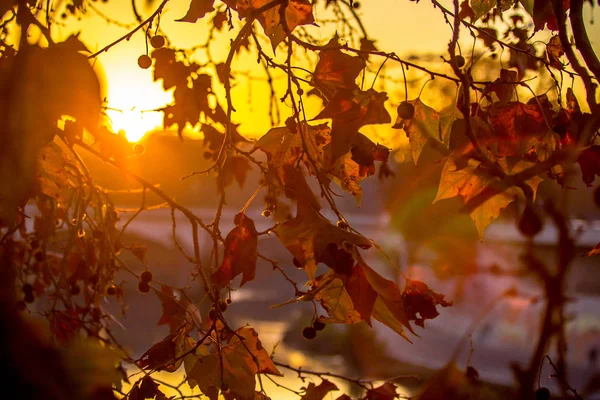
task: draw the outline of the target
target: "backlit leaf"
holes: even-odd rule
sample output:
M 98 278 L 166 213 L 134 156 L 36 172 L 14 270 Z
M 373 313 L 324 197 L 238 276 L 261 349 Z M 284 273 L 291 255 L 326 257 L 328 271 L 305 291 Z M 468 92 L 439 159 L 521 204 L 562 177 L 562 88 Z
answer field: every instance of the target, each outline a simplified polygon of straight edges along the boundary
M 399 115 L 393 128 L 403 128 L 410 142 L 411 151 L 415 165 L 417 164 L 420 155 L 428 139 L 440 140 L 440 114 L 432 108 L 426 105 L 418 98 L 407 102 L 413 105 L 414 109 L 414 114 L 412 118 L 408 119 L 402 119 Z
M 210 349 L 201 345 L 198 351 L 186 358 L 185 368 L 191 388 L 198 385 L 201 391 L 212 400 L 217 400 L 218 390 L 224 385 L 240 399 L 247 400 L 255 399 L 255 375 L 261 373 L 281 376 L 281 374 L 269 356 L 258 337 L 258 333 L 250 327 L 244 327 L 236 330 L 231 336 L 227 343 L 219 350 L 210 345 Z M 193 349 L 195 343 L 191 342 L 188 346 Z
M 337 89 L 343 88 L 348 89 L 356 88 L 356 79 L 360 73 L 366 66 L 365 60 L 357 56 L 352 56 L 345 53 L 338 49 L 327 49 L 319 52 L 319 59 L 314 71 L 313 76 L 314 85 L 322 91 L 328 100 L 332 98 Z M 338 46 L 338 40 L 336 36 L 326 45 L 333 47 Z
M 325 252 L 328 250 L 328 245 L 332 243 L 339 247 L 344 248 L 344 246 L 357 246 L 363 248 L 368 248 L 372 245 L 369 240 L 352 232 L 348 232 L 332 224 L 325 218 L 315 210 L 308 209 L 304 212 L 278 226 L 274 231 L 281 242 L 292 254 L 299 264 L 304 269 L 311 280 L 315 278 L 315 274 L 318 263 L 323 262 Z
M 302 396 L 301 400 L 322 400 L 329 392 L 338 390 L 338 388 L 335 384 L 331 382 L 324 378 L 321 383 L 317 386 L 311 381 L 308 386 L 305 390 L 305 394 Z
M 211 276 L 211 282 L 220 288 L 225 287 L 233 279 L 241 273 L 243 276 L 240 287 L 245 283 L 254 279 L 256 269 L 257 253 L 258 235 L 253 220 L 249 218 L 242 213 L 236 215 L 234 220 L 236 225 L 228 235 L 225 240 L 225 252 L 223 260 L 220 266 Z
M 177 21 L 195 23 L 199 19 L 203 18 L 207 13 L 214 11 L 214 0 L 191 0 L 189 8 L 185 16 Z
M 475 21 L 486 15 L 490 11 L 498 4 L 498 0 L 471 0 L 471 8 L 474 14 L 474 21 Z
M 434 202 L 460 195 L 466 203 L 483 193 L 488 195 L 487 199 L 472 210 L 470 214 L 475 223 L 481 240 L 483 238 L 484 232 L 488 225 L 499 216 L 501 211 L 517 198 L 524 198 L 523 190 L 515 186 L 505 187 L 500 179 L 485 173 L 480 167 L 481 163 L 473 159 L 469 159 L 464 167 L 458 168 L 453 158 L 449 157 L 443 169 L 437 194 Z M 515 174 L 535 164 L 524 161 L 520 161 L 510 169 L 504 163 L 500 163 L 507 174 Z M 526 182 L 532 189 L 534 196 L 538 186 L 542 179 L 536 176 Z

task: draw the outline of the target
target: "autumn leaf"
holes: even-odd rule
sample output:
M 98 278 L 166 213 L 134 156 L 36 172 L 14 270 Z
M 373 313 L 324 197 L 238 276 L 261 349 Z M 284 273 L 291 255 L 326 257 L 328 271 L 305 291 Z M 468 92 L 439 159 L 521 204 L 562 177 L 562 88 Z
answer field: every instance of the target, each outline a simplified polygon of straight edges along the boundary
M 411 151 L 415 165 L 417 164 L 420 155 L 426 143 L 429 138 L 440 141 L 440 114 L 432 108 L 426 105 L 419 98 L 406 102 L 414 106 L 414 115 L 408 119 L 404 119 L 399 115 L 393 127 L 399 129 L 403 128 L 410 142 Z
M 361 400 L 392 400 L 396 399 L 398 395 L 396 390 L 396 386 L 390 382 L 386 382 L 381 385 L 375 388 L 367 390 L 366 396 Z
M 153 80 L 156 81 L 162 79 L 164 90 L 168 90 L 174 87 L 181 88 L 187 88 L 187 79 L 190 72 L 189 67 L 182 62 L 176 60 L 175 50 L 164 47 L 155 50 L 151 53 L 151 57 L 155 60 L 153 74 Z
M 285 173 L 282 169 L 286 166 L 294 166 L 301 159 L 306 162 L 307 168 L 311 169 L 314 161 L 319 169 L 323 168 L 323 146 L 331 141 L 331 131 L 327 124 L 323 124 L 311 126 L 303 122 L 299 127 L 295 127 L 295 132 L 290 131 L 289 127 L 279 127 L 271 129 L 255 143 L 254 148 L 263 151 L 267 156 L 268 164 L 274 175 L 278 177 L 281 184 L 286 185 Z M 316 170 L 311 172 L 316 174 Z
M 551 66 L 556 67 L 554 68 L 562 69 L 564 66 L 560 59 L 564 54 L 564 50 L 562 44 L 558 35 L 556 35 L 551 38 L 546 46 L 546 56 L 547 60 Z
M 474 14 L 474 21 L 475 21 L 486 15 L 489 12 L 498 4 L 498 0 L 471 0 L 471 8 Z
M 203 18 L 207 13 L 214 11 L 214 0 L 191 0 L 189 8 L 185 16 L 177 21 L 184 22 L 188 22 L 195 23 L 199 19 Z
M 300 185 L 304 178 L 295 166 L 300 160 L 312 175 L 331 178 L 343 189 L 355 196 L 359 205 L 362 194 L 361 181 L 375 173 L 375 161 L 386 163 L 389 155 L 389 148 L 373 143 L 369 138 L 357 132 L 354 141 L 350 145 L 350 151 L 340 158 L 332 165 L 326 165 L 325 158 L 325 148 L 331 141 L 331 129 L 325 124 L 312 126 L 302 122 L 299 126 L 292 125 L 293 133 L 288 126 L 271 129 L 255 143 L 255 147 L 263 151 L 266 155 L 270 172 L 287 189 L 291 189 Z M 302 194 L 306 201 L 318 209 L 318 203 L 312 199 L 306 199 L 306 190 L 295 189 L 295 193 Z M 291 192 L 289 197 L 297 199 L 297 195 Z
M 257 256 L 258 235 L 253 220 L 249 218 L 242 213 L 238 213 L 234 218 L 235 226 L 225 239 L 225 252 L 223 260 L 220 266 L 211 276 L 211 280 L 213 284 L 220 288 L 227 286 L 233 278 L 242 273 L 243 276 L 240 287 L 245 283 L 254 279 L 255 275 Z
M 463 119 L 463 113 L 455 106 L 453 105 L 441 111 L 439 115 L 440 121 L 440 134 L 439 141 L 443 144 L 448 148 L 450 144 L 452 129 L 454 122 L 459 119 Z
M 318 61 L 313 74 L 313 84 L 324 94 L 326 99 L 330 100 L 338 89 L 352 89 L 357 87 L 356 80 L 361 71 L 366 67 L 365 60 L 357 56 L 352 56 L 345 53 L 338 49 L 325 49 L 320 52 Z M 325 47 L 334 47 L 338 46 L 338 39 L 336 35 Z
M 484 232 L 488 225 L 499 216 L 501 211 L 517 198 L 524 198 L 523 190 L 515 186 L 505 187 L 500 179 L 485 173 L 480 162 L 474 159 L 468 159 L 464 167 L 459 168 L 453 158 L 449 157 L 443 169 L 436 197 L 432 203 L 445 199 L 460 195 L 466 204 L 471 200 L 485 192 L 488 196 L 486 200 L 473 209 L 469 214 L 475 223 L 481 240 L 483 238 Z M 500 163 L 507 174 L 515 174 L 535 164 L 525 161 L 520 161 L 510 169 L 504 161 Z M 532 189 L 534 196 L 538 186 L 542 179 L 536 176 L 526 182 Z
M 360 314 L 361 318 L 371 325 L 370 319 L 373 311 L 378 294 L 373 288 L 367 279 L 364 271 L 359 265 L 355 265 L 350 276 L 344 278 L 344 286 L 353 304 L 356 311 Z
M 321 383 L 317 386 L 311 381 L 308 386 L 305 390 L 305 394 L 302 396 L 301 400 L 321 400 L 330 392 L 339 390 L 337 386 L 333 383 L 327 380 L 328 379 L 323 379 Z
M 136 241 L 131 247 L 130 249 L 129 249 L 134 256 L 141 262 L 146 266 L 147 264 L 147 247 L 144 245 L 138 244 Z
M 331 165 L 350 150 L 358 135 L 358 129 L 363 126 L 373 124 L 383 124 L 391 122 L 391 118 L 384 105 L 388 95 L 384 92 L 378 92 L 373 89 L 368 89 L 366 92 L 356 88 L 354 89 L 338 89 L 333 97 L 315 119 L 332 118 L 331 142 L 326 145 L 325 150 L 326 164 Z
M 296 27 L 314 23 L 314 17 L 312 13 L 312 4 L 307 0 L 289 0 L 284 12 L 286 28 L 292 33 Z M 286 31 L 280 20 L 280 5 L 276 5 L 259 14 L 256 18 L 263 28 L 265 33 L 269 38 L 274 49 L 282 42 L 286 35 Z M 246 18 L 257 10 L 273 2 L 272 0 L 237 0 L 236 8 L 241 18 Z
M 249 171 L 251 170 L 251 165 L 249 161 L 246 157 L 240 156 L 228 156 L 226 159 L 221 171 L 221 184 L 225 187 L 229 186 L 235 180 L 238 184 L 240 188 L 243 188 Z
M 525 104 L 518 102 L 512 102 L 500 107 L 490 107 L 489 112 L 489 120 L 490 124 L 494 130 L 495 135 L 493 139 L 495 141 L 494 145 L 497 149 L 497 155 L 501 156 L 514 155 L 522 155 L 527 149 L 522 148 L 521 143 L 523 138 L 540 136 L 546 132 L 548 128 L 542 111 L 537 103 L 529 104 Z
M 549 30 L 556 31 L 559 29 L 558 22 L 554 13 L 553 6 L 551 1 L 534 1 L 533 7 L 533 11 L 532 15 L 534 23 L 534 31 L 543 30 L 546 26 Z M 564 13 L 566 13 L 570 7 L 570 0 L 562 0 Z
M 250 327 L 243 327 L 230 334 L 227 344 L 223 343 L 221 349 L 216 349 L 215 346 L 196 346 L 196 343 L 188 339 L 187 348 L 190 350 L 197 347 L 195 351 L 186 357 L 184 365 L 189 383 L 191 387 L 199 386 L 201 391 L 212 400 L 217 400 L 219 389 L 225 386 L 240 399 L 251 400 L 255 399 L 255 376 L 259 373 L 281 376 L 282 375 L 274 364 L 258 337 L 258 333 Z
M 465 20 L 468 18 L 472 23 L 475 19 L 475 15 L 472 9 L 469 4 L 469 0 L 462 0 L 460 4 L 460 8 L 459 13 L 458 15 L 460 19 Z
M 357 246 L 361 248 L 368 248 L 372 246 L 371 241 L 354 233 L 346 231 L 332 224 L 325 218 L 315 210 L 307 209 L 293 218 L 279 225 L 274 231 L 281 242 L 292 254 L 300 266 L 304 269 L 311 280 L 314 280 L 318 262 L 323 262 L 324 257 L 330 243 L 342 248 L 345 246 Z
M 437 293 L 432 290 L 423 282 L 415 280 L 407 280 L 403 289 L 402 294 L 405 310 L 408 320 L 415 321 L 416 324 L 424 328 L 424 321 L 427 319 L 432 319 L 440 315 L 435 306 L 440 305 L 446 307 L 451 306 L 453 302 L 445 301 L 444 295 Z
M 157 324 L 160 325 L 168 324 L 171 334 L 184 328 L 184 331 L 189 331 L 195 327 L 199 326 L 202 322 L 202 320 L 198 306 L 189 301 L 180 291 L 168 286 L 162 286 L 161 291 L 154 291 L 162 304 L 162 314 Z
M 312 289 L 314 299 L 320 303 L 326 311 L 328 316 L 327 318 L 322 318 L 323 322 L 331 323 L 354 324 L 362 321 L 363 319 L 360 314 L 355 308 L 354 304 L 347 291 L 343 280 L 335 275 L 334 271 L 330 271 L 329 273 L 318 276 L 313 280 Z
M 404 300 L 406 294 L 401 291 L 395 283 L 381 276 L 367 265 L 361 262 L 353 268 L 352 273 L 348 276 L 337 274 L 332 271 L 316 278 L 313 283 L 314 298 L 321 303 L 329 316 L 323 320 L 329 323 L 353 324 L 364 320 L 370 324 L 370 317 L 374 318 L 386 325 L 410 342 L 404 330 L 406 327 L 411 333 L 415 334 L 408 317 L 407 311 L 414 317 L 414 302 L 409 302 L 412 308 L 407 309 Z M 428 317 L 432 315 L 431 310 L 423 311 Z M 443 296 L 438 294 L 436 298 L 443 300 Z M 443 303 L 437 301 L 435 305 Z M 446 306 L 451 304 L 446 302 Z
M 583 150 L 578 156 L 577 161 L 579 163 L 582 173 L 582 179 L 586 186 L 591 187 L 596 175 L 600 176 L 600 145 L 595 145 L 590 147 Z
M 72 171 L 76 171 L 77 169 L 74 163 L 66 153 L 56 143 L 52 142 L 41 148 L 38 158 L 37 181 L 40 192 L 59 201 L 65 200 L 62 192 L 69 188 L 74 186 L 70 180 L 73 176 L 69 171 L 69 167 Z
M 141 356 L 137 364 L 140 368 L 161 371 L 174 372 L 179 368 L 183 361 L 183 358 L 177 358 L 184 353 L 184 335 L 179 333 L 172 333 L 162 340 L 156 343 Z
M 516 90 L 516 83 L 518 80 L 517 72 L 515 71 L 505 69 L 501 69 L 500 73 L 500 77 L 490 84 L 485 87 L 483 94 L 486 95 L 490 93 L 496 93 L 499 101 L 499 105 L 502 106 L 506 105 L 512 98 Z

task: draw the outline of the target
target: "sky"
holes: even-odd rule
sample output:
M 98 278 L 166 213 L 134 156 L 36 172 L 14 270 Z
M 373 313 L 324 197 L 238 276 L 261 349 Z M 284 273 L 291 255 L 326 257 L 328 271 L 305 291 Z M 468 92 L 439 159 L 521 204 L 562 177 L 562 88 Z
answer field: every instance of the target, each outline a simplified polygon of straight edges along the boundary
M 125 130 L 130 140 L 137 140 L 147 131 L 161 128 L 163 115 L 159 112 L 144 112 L 162 107 L 172 101 L 172 93 L 163 91 L 160 82 L 152 82 L 152 69 L 143 70 L 138 67 L 137 58 L 146 52 L 144 33 L 140 31 L 127 40 L 120 43 L 98 57 L 97 65 L 103 72 L 109 109 L 108 114 L 115 131 Z M 395 52 L 403 57 L 424 53 L 443 55 L 447 54 L 447 44 L 451 34 L 449 26 L 445 23 L 441 13 L 433 8 L 431 2 L 424 0 L 417 3 L 407 0 L 379 0 L 358 9 L 370 38 L 377 40 L 376 45 L 382 50 Z M 74 17 L 67 18 L 65 28 L 56 25 L 53 32 L 63 36 L 80 31 L 80 37 L 92 52 L 101 48 L 127 33 L 136 24 L 129 0 L 112 0 L 107 2 L 93 2 L 94 8 L 111 19 L 126 23 L 127 27 L 108 22 L 92 9 L 80 22 Z M 240 131 L 246 136 L 256 138 L 267 132 L 270 127 L 267 111 L 268 101 L 266 84 L 237 77 L 233 92 L 235 109 L 234 122 L 241 123 Z M 193 46 L 205 41 L 207 34 L 206 25 L 202 20 L 195 24 L 175 21 L 186 13 L 191 0 L 170 0 L 161 15 L 160 28 L 172 42 L 183 48 Z M 366 133 L 393 147 L 399 144 L 391 138 L 397 135 L 391 128 L 365 127 Z M 255 56 L 245 55 L 236 59 L 233 66 L 235 70 L 248 71 L 254 75 L 260 75 Z M 220 42 L 214 47 L 213 56 L 218 59 L 225 60 L 228 42 L 238 31 L 224 32 Z M 156 0 L 149 6 L 147 0 L 137 0 L 138 10 L 144 19 L 152 13 L 160 2 Z M 588 32 L 596 48 L 600 50 L 600 25 L 588 23 Z M 435 85 L 429 84 L 423 91 L 423 96 L 433 102 L 441 100 Z M 323 27 L 309 27 L 313 35 L 326 41 L 331 37 L 331 30 Z M 390 112 L 401 99 L 391 92 L 401 90 L 392 88 L 390 93 Z M 309 99 L 307 109 L 317 112 L 320 102 L 315 99 Z M 420 92 L 422 81 L 415 90 L 409 90 L 409 98 L 415 98 Z M 400 69 L 390 72 L 400 79 Z M 450 9 L 452 1 L 441 1 Z M 599 17 L 600 13 L 596 7 L 595 18 Z M 382 59 L 373 61 L 377 67 Z M 315 13 L 323 13 L 322 8 Z

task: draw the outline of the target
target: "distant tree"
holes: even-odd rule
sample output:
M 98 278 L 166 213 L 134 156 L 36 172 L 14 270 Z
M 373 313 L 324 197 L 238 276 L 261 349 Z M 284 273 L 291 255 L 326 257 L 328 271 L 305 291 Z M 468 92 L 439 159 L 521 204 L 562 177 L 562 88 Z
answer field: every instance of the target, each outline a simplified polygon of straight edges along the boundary
M 76 36 L 60 37 L 60 28 L 96 9 L 96 0 L 0 0 L 0 290 L 2 378 L 5 390 L 18 389 L 17 398 L 166 399 L 154 372 L 185 370 L 186 382 L 210 399 L 267 399 L 261 379 L 278 379 L 284 372 L 323 379 L 295 394 L 303 399 L 321 399 L 339 388 L 329 380 L 340 374 L 296 370 L 271 358 L 253 327 L 231 326 L 227 319 L 228 288 L 254 280 L 257 262 L 268 263 L 288 281 L 291 296 L 315 304 L 313 323 L 301 332 L 306 339 L 314 338 L 326 324 L 380 321 L 406 339 L 450 302 L 423 282 L 405 279 L 402 287 L 378 274 L 363 258 L 364 252 L 377 252 L 380 246 L 354 229 L 336 205 L 337 186 L 361 201 L 361 181 L 377 173 L 381 179 L 394 173 L 387 164 L 391 150 L 359 132 L 364 125 L 386 125 L 406 134 L 415 165 L 426 147 L 445 160 L 435 202 L 459 196 L 483 240 L 485 230 L 511 202 L 517 202 L 522 213 L 517 226 L 530 242 L 541 230 L 541 214 L 546 214 L 560 231 L 556 264 L 549 267 L 528 252 L 524 264 L 543 284 L 546 303 L 540 332 L 529 365 L 514 367 L 519 399 L 549 398 L 536 384 L 543 358 L 552 343 L 556 344 L 555 376 L 565 395 L 580 396 L 567 382 L 565 322 L 565 279 L 576 254 L 565 205 L 570 180 L 581 179 L 590 187 L 600 171 L 598 83 L 600 62 L 593 50 L 583 21 L 584 0 L 459 0 L 430 2 L 451 28 L 447 53 L 440 62 L 401 57 L 378 47 L 360 18 L 379 5 L 347 0 L 192 0 L 180 23 L 206 22 L 208 33 L 193 49 L 181 49 L 161 27 L 161 16 L 169 0 L 146 2 L 155 10 L 144 19 L 131 1 L 138 24 L 128 33 L 92 54 Z M 127 160 L 145 150 L 113 132 L 105 119 L 101 85 L 92 65 L 96 57 L 135 35 L 145 35 L 147 44 L 138 60 L 139 68 L 153 68 L 153 76 L 166 90 L 173 89 L 174 102 L 163 109 L 165 128 L 175 127 L 185 141 L 185 125 L 200 125 L 210 168 L 189 174 L 210 174 L 216 177 L 220 198 L 213 221 L 205 221 L 158 187 L 128 169 Z M 193 255 L 185 253 L 206 296 L 196 300 L 182 289 L 154 282 L 152 270 L 138 271 L 121 260 L 119 253 L 129 251 L 146 265 L 145 246 L 123 244 L 121 237 L 130 222 L 148 207 L 146 195 L 158 196 L 173 216 L 183 214 L 192 228 Z M 116 272 L 127 269 L 141 293 L 154 292 L 163 304 L 161 323 L 168 325 L 171 333 L 136 359 L 124 352 L 111 334 L 109 314 L 99 305 L 108 297 L 123 302 L 123 288 L 113 280 Z M 234 121 L 236 100 L 232 94 L 232 79 L 240 74 L 234 67 L 244 49 L 261 65 L 271 91 L 268 111 L 273 127 L 254 143 L 241 135 Z M 79 154 L 90 154 L 126 174 L 140 191 L 141 208 L 120 226 L 109 189 L 98 187 Z M 421 399 L 476 398 L 474 369 L 463 373 L 450 363 L 423 392 Z M 243 184 L 250 169 L 261 172 L 261 183 L 235 218 L 235 228 L 222 232 L 222 213 L 231 183 Z M 381 385 L 347 376 L 365 399 L 394 399 L 401 395 L 392 381 Z M 281 265 L 257 250 L 258 237 L 273 233 L 290 252 L 289 264 Z M 245 210 L 264 196 L 264 217 L 274 220 L 270 229 L 260 232 Z M 436 111 L 421 97 L 423 86 L 456 99 L 448 107 Z M 41 334 L 24 315 L 33 303 L 49 323 L 51 339 Z M 565 196 L 536 200 L 536 189 L 542 180 L 554 180 Z M 213 59 L 211 50 L 220 37 L 233 34 L 225 59 Z M 305 270 L 309 283 L 305 292 L 285 273 L 292 265 Z M 143 376 L 124 392 L 121 383 L 133 369 Z M 319 113 L 309 113 L 305 103 L 316 96 L 322 100 Z M 402 93 L 405 99 L 393 102 L 375 86 Z M 200 236 L 211 237 L 211 254 L 201 254 Z M 338 221 L 325 219 L 322 210 L 331 209 Z M 317 274 L 318 263 L 329 267 L 325 274 Z M 419 96 L 408 98 L 409 87 L 418 89 Z M 208 314 L 200 312 L 202 302 L 211 304 Z M 578 100 L 572 87 L 583 87 Z M 498 75 L 479 80 L 493 69 Z M 193 54 L 205 51 L 202 63 Z M 397 106 L 392 119 L 388 107 Z M 322 32 L 332 33 L 321 41 Z

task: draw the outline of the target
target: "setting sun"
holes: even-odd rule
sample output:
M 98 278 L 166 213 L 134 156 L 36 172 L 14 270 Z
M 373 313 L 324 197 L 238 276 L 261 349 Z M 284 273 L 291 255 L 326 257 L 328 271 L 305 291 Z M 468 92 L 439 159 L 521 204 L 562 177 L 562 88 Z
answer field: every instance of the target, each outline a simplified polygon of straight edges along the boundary
M 109 109 L 107 112 L 113 130 L 116 132 L 124 131 L 128 140 L 131 142 L 136 142 L 142 139 L 145 134 L 153 130 L 161 128 L 162 124 L 162 115 L 157 112 L 148 112 L 135 110 L 119 110 Z
M 141 70 L 135 65 L 121 63 L 118 67 L 111 70 L 111 74 L 107 74 L 108 86 L 107 109 L 106 113 L 111 127 L 116 132 L 125 131 L 128 141 L 139 141 L 147 132 L 158 129 L 162 129 L 163 115 L 162 111 L 155 111 L 172 101 L 172 95 L 163 91 L 159 85 L 151 84 L 151 77 L 147 76 L 151 72 Z

